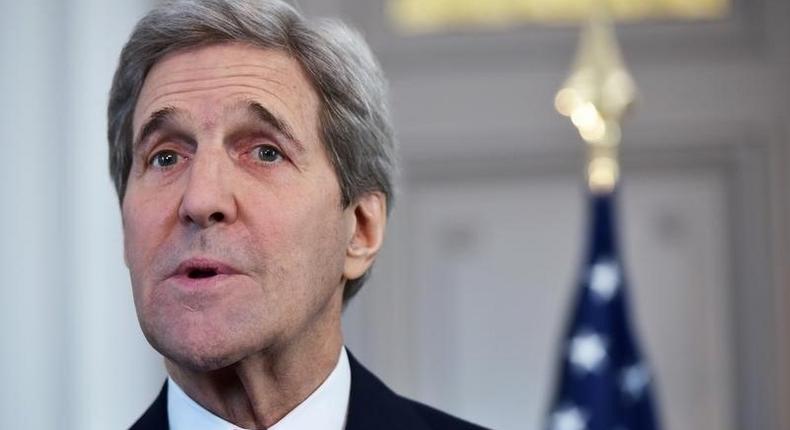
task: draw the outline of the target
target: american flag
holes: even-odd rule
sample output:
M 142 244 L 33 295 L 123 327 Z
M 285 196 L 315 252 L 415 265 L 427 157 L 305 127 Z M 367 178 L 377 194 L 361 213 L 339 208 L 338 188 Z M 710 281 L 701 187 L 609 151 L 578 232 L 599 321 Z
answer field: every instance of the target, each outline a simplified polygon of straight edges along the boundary
M 559 371 L 556 389 L 547 418 L 547 430 L 656 430 L 660 428 L 653 400 L 653 375 L 641 352 L 629 319 L 627 283 L 617 241 L 616 192 L 604 193 L 591 193 L 590 201 L 589 249 L 579 282 L 569 323 L 561 343 Z

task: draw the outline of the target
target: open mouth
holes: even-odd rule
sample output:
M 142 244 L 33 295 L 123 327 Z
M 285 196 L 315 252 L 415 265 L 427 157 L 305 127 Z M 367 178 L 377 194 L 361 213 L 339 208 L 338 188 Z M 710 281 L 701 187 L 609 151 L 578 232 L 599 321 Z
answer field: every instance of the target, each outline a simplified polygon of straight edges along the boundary
M 213 278 L 222 275 L 232 275 L 240 273 L 236 269 L 229 265 L 218 260 L 206 258 L 190 258 L 180 263 L 171 276 L 176 276 L 192 280 L 203 280 Z
M 218 273 L 217 269 L 207 268 L 192 268 L 187 273 L 187 277 L 191 279 L 200 279 L 209 278 L 217 275 Z

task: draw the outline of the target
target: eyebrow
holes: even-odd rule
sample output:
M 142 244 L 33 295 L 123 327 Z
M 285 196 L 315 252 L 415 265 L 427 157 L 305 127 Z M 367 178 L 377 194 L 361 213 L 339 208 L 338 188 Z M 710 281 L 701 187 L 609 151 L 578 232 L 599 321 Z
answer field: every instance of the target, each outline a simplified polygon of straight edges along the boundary
M 296 150 L 301 153 L 305 152 L 305 148 L 303 144 L 295 138 L 291 127 L 258 102 L 254 101 L 246 102 L 248 112 L 252 114 L 256 119 L 273 127 L 295 146 Z M 158 110 L 151 114 L 141 128 L 139 135 L 133 142 L 132 148 L 135 149 L 141 145 L 143 141 L 172 121 L 174 117 L 180 114 L 179 110 L 172 106 L 168 106 Z
M 270 111 L 258 102 L 250 101 L 246 103 L 248 111 L 254 115 L 259 120 L 272 126 L 296 147 L 297 151 L 301 153 L 306 152 L 303 144 L 296 139 L 290 126 L 286 123 L 278 118 Z
M 175 107 L 169 106 L 158 110 L 149 116 L 147 120 L 141 128 L 140 132 L 136 139 L 134 140 L 132 148 L 134 149 L 138 148 L 142 142 L 155 132 L 160 129 L 166 124 L 172 121 L 173 117 L 178 114 L 178 110 Z

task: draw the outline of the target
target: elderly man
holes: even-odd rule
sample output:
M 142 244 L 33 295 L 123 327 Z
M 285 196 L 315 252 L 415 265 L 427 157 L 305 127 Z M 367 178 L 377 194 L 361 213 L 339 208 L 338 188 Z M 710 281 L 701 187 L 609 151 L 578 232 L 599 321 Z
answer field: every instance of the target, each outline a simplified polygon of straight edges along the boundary
M 110 168 L 122 208 L 125 256 L 140 324 L 150 344 L 164 356 L 169 377 L 157 399 L 132 428 L 187 430 L 251 428 L 296 429 L 472 429 L 478 427 L 396 395 L 359 364 L 344 348 L 340 317 L 344 305 L 360 288 L 382 244 L 387 216 L 393 198 L 394 146 L 381 71 L 361 38 L 341 24 L 330 21 L 309 22 L 281 0 L 169 1 L 141 19 L 122 52 L 111 90 L 109 108 Z

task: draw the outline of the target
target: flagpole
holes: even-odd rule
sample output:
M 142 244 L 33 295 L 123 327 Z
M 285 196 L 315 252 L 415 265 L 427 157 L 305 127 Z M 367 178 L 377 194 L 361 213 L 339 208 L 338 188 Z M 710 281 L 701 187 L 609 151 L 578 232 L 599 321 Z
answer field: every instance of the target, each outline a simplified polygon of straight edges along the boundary
M 587 159 L 585 180 L 590 195 L 588 251 L 560 350 L 560 364 L 555 392 L 547 418 L 547 430 L 656 430 L 660 428 L 654 406 L 652 387 L 654 381 L 647 360 L 643 357 L 635 331 L 631 326 L 628 308 L 627 281 L 621 255 L 618 248 L 616 193 L 620 179 L 619 148 L 622 140 L 621 125 L 623 119 L 636 100 L 637 92 L 634 81 L 624 64 L 606 2 L 599 0 L 592 7 L 588 22 L 583 29 L 572 72 L 556 95 L 555 106 L 560 113 L 569 117 L 586 144 Z
M 618 152 L 622 137 L 621 130 L 621 122 L 633 105 L 637 96 L 637 90 L 633 78 L 625 66 L 613 27 L 607 3 L 602 0 L 597 0 L 590 12 L 589 19 L 583 29 L 572 72 L 556 95 L 555 106 L 560 113 L 569 117 L 587 146 L 587 161 L 586 178 L 589 189 L 595 193 L 604 193 L 613 191 L 619 179 L 620 173 Z

